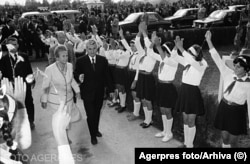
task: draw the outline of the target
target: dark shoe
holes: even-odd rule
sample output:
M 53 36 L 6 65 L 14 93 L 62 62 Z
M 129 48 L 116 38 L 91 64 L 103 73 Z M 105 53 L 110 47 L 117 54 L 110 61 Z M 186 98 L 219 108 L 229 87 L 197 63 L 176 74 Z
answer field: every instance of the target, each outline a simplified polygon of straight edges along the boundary
M 120 104 L 117 102 L 116 103 L 112 103 L 107 106 L 112 107 L 114 107 Z
M 98 142 L 96 138 L 91 138 L 91 141 L 92 145 L 96 145 Z
M 96 135 L 96 137 L 102 137 L 102 133 L 98 131 Z
M 183 145 L 178 146 L 177 148 L 187 148 L 186 145 L 183 144 Z
M 146 122 L 143 126 L 142 124 L 142 128 L 147 128 L 151 126 L 152 125 L 151 121 L 149 124 L 146 124 Z
M 118 111 L 121 110 L 122 107 L 119 105 L 114 109 Z
M 139 118 L 139 116 L 135 116 L 133 113 L 129 118 L 128 116 L 128 121 L 133 121 Z
M 116 111 L 118 111 L 118 113 L 121 113 L 125 111 L 126 109 L 126 107 L 122 107 Z
M 142 126 L 145 126 L 146 124 L 147 123 L 143 122 L 138 125 Z
M 34 123 L 30 123 L 30 127 L 32 131 L 33 130 L 35 129 L 35 124 Z

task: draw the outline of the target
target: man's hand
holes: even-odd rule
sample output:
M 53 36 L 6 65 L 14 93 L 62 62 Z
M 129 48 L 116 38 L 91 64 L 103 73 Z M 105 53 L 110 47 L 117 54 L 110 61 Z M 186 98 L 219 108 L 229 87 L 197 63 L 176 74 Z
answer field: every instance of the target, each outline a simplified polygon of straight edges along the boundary
M 79 80 L 82 84 L 84 80 L 84 74 L 80 74 L 79 76 Z

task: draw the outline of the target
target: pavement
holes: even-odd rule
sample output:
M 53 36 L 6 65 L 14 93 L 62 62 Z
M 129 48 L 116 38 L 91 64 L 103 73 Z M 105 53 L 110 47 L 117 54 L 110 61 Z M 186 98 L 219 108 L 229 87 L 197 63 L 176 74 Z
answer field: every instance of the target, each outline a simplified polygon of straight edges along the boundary
M 134 151 L 136 147 L 159 148 L 170 148 L 177 147 L 182 144 L 178 141 L 173 139 L 168 142 L 164 143 L 160 139 L 153 137 L 159 130 L 152 126 L 146 129 L 141 128 L 139 124 L 144 120 L 140 119 L 130 122 L 128 121 L 126 116 L 128 112 L 119 113 L 115 110 L 106 106 L 105 101 L 101 113 L 100 126 L 100 130 L 103 135 L 101 138 L 98 138 L 98 144 L 94 146 L 90 144 L 90 136 L 86 120 L 86 116 L 82 101 L 80 99 L 77 104 L 82 114 L 82 120 L 71 125 L 69 131 L 69 137 L 72 142 L 71 147 L 76 164 L 134 164 Z M 30 148 L 24 151 L 25 155 L 24 157 L 30 160 L 30 164 L 58 164 L 57 155 L 58 155 L 56 142 L 54 138 L 51 125 L 51 121 L 53 112 L 49 109 L 42 109 L 40 103 L 42 79 L 43 77 L 40 75 L 36 77 L 36 85 L 33 91 L 33 95 L 35 107 L 35 128 L 32 132 L 32 144 Z M 45 61 L 32 61 L 32 67 L 35 72 L 38 68 L 43 71 L 48 63 Z

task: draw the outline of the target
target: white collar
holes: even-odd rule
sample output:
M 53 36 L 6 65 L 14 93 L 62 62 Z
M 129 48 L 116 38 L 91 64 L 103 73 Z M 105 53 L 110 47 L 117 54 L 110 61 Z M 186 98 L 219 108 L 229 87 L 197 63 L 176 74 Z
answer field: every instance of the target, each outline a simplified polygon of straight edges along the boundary
M 9 52 L 10 56 L 15 60 L 15 58 L 14 53 Z M 18 53 L 15 54 L 18 56 Z
M 247 73 L 244 77 L 240 78 L 238 78 L 234 73 L 233 78 L 236 78 L 237 80 L 242 79 L 243 81 L 247 81 L 245 80 L 249 77 Z
M 16 63 L 20 62 L 20 61 L 24 62 L 24 58 L 17 53 L 19 52 L 16 53 L 17 57 L 17 59 L 15 59 L 15 57 L 13 53 L 9 52 L 10 56 L 15 60 L 17 60 Z
M 92 57 L 89 55 L 88 55 L 91 62 L 92 64 L 92 60 L 94 57 L 94 63 L 96 63 L 96 55 Z

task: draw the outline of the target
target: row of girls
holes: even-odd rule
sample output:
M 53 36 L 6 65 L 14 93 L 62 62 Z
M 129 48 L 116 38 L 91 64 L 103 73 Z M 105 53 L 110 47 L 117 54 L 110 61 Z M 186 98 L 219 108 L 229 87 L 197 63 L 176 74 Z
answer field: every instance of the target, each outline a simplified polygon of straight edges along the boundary
M 195 44 L 186 50 L 183 47 L 183 39 L 177 36 L 173 43 L 169 42 L 162 44 L 160 38 L 154 32 L 149 40 L 146 23 L 142 22 L 138 27 L 138 32 L 135 39 L 131 40 L 128 44 L 123 34 L 122 28 L 119 32 L 121 40 L 117 41 L 112 39 L 107 40 L 105 37 L 97 35 L 97 30 L 94 26 L 92 29 L 93 37 L 97 42 L 100 47 L 100 55 L 104 56 L 108 60 L 109 66 L 116 88 L 114 96 L 110 105 L 111 107 L 117 103 L 117 97 L 119 97 L 119 104 L 116 110 L 120 113 L 126 110 L 126 100 L 127 94 L 132 94 L 134 107 L 133 112 L 127 116 L 129 121 L 135 120 L 139 118 L 139 112 L 142 105 L 145 117 L 144 121 L 140 124 L 142 128 L 149 128 L 152 124 L 153 107 L 151 103 L 155 100 L 160 109 L 162 116 L 163 130 L 154 136 L 158 138 L 162 138 L 163 143 L 173 139 L 172 127 L 173 121 L 172 110 L 174 109 L 178 112 L 182 113 L 183 118 L 184 142 L 183 146 L 190 148 L 194 147 L 193 143 L 196 133 L 196 126 L 195 122 L 197 116 L 202 116 L 205 112 L 203 100 L 199 87 L 203 76 L 208 65 L 203 56 L 202 49 L 199 45 Z M 250 99 L 249 80 L 248 74 L 250 62 L 249 58 L 245 56 L 241 56 L 234 59 L 235 68 L 230 73 L 230 80 L 224 78 L 224 98 L 221 100 L 215 120 L 214 126 L 218 129 L 222 131 L 222 147 L 226 147 L 237 146 L 237 142 L 238 136 L 247 133 L 246 120 L 241 117 L 246 118 L 246 114 L 247 108 L 245 104 Z M 211 40 L 211 33 L 207 31 L 206 39 L 210 48 L 211 56 L 223 76 L 225 71 L 220 68 L 224 68 L 223 62 L 215 49 L 212 45 Z M 173 83 L 179 64 L 183 65 L 184 69 L 182 75 L 182 82 L 178 94 L 176 88 Z M 241 75 L 246 76 L 245 80 L 240 80 L 246 82 L 235 85 L 240 88 L 233 89 L 231 88 L 232 92 L 228 92 L 229 85 L 236 75 L 239 79 Z M 154 77 L 153 72 L 156 66 L 157 61 L 159 62 L 157 78 Z M 230 114 L 226 114 L 228 109 L 233 109 Z M 232 119 L 237 120 L 232 124 Z M 240 72 L 238 66 L 242 67 Z M 239 112 L 238 108 L 243 110 Z
M 191 46 L 188 51 L 184 50 L 181 39 L 177 37 L 175 45 L 170 42 L 163 45 L 155 32 L 152 35 L 150 40 L 148 36 L 147 27 L 146 23 L 141 23 L 138 27 L 138 32 L 135 39 L 132 39 L 128 44 L 124 37 L 122 29 L 119 32 L 121 40 L 117 41 L 118 40 L 109 39 L 109 44 L 107 43 L 107 39 L 105 37 L 97 35 L 94 28 L 93 31 L 94 37 L 100 46 L 100 55 L 105 56 L 108 61 L 111 74 L 112 74 L 116 88 L 114 96 L 111 101 L 110 106 L 111 107 L 117 104 L 117 97 L 119 97 L 119 104 L 115 109 L 120 113 L 126 110 L 126 95 L 132 93 L 134 109 L 132 113 L 127 116 L 129 121 L 135 120 L 139 118 L 139 112 L 142 105 L 145 117 L 144 121 L 139 125 L 143 128 L 149 128 L 152 124 L 153 106 L 152 104 L 156 96 L 156 100 L 157 104 L 160 108 L 162 115 L 163 129 L 164 130 L 154 135 L 158 138 L 162 138 L 163 143 L 173 139 L 172 127 L 173 121 L 172 110 L 173 108 L 183 113 L 184 125 L 184 136 L 185 140 L 184 145 L 187 147 L 193 147 L 193 141 L 196 133 L 195 120 L 196 116 L 204 114 L 204 108 L 200 90 L 198 86 L 207 67 L 207 62 L 203 59 L 201 49 L 198 45 Z M 183 74 L 181 89 L 178 95 L 177 90 L 173 83 L 178 66 L 179 63 L 185 66 Z M 159 62 L 157 82 L 153 74 L 153 71 L 157 65 L 157 60 Z M 183 56 L 178 55 L 177 50 L 181 52 Z

